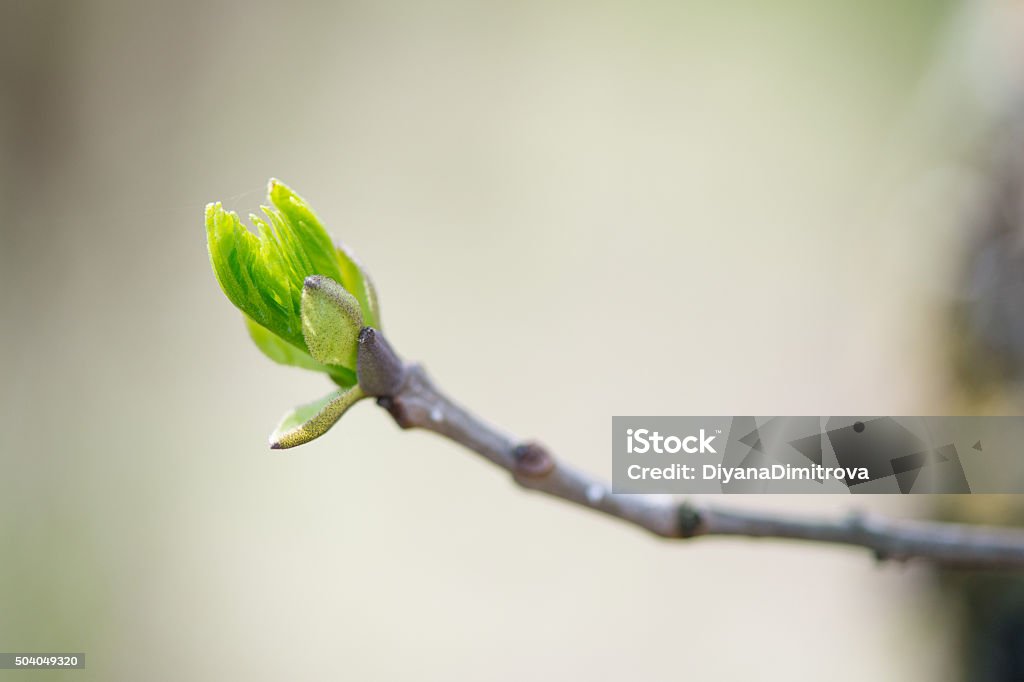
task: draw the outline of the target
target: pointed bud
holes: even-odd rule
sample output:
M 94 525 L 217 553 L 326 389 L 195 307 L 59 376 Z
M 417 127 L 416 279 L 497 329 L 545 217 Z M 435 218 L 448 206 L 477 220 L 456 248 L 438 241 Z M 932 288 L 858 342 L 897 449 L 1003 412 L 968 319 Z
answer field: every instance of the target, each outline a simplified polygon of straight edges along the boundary
M 363 322 L 358 301 L 339 284 L 328 277 L 313 275 L 305 279 L 301 300 L 301 315 L 303 335 L 306 346 L 314 359 L 328 365 L 337 365 L 351 369 L 355 369 L 357 357 L 357 339 Z
M 326 433 L 354 403 L 365 396 L 357 385 L 345 390 L 339 390 L 320 400 L 296 408 L 287 413 L 270 437 L 270 449 L 285 449 L 306 443 Z

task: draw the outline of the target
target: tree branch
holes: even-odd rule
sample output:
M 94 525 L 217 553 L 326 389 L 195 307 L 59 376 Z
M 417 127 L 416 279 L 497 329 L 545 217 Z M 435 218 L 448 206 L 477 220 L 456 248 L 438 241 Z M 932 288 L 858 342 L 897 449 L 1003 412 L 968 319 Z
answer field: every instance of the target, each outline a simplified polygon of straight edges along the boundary
M 935 522 L 895 521 L 855 514 L 839 520 L 808 520 L 757 512 L 698 505 L 661 496 L 612 493 L 607 483 L 554 458 L 540 443 L 524 442 L 473 415 L 443 394 L 431 381 L 421 366 L 402 364 L 381 334 L 367 327 L 360 336 L 360 384 L 368 395 L 373 395 L 403 429 L 420 428 L 440 434 L 473 451 L 505 470 L 523 487 L 556 497 L 641 527 L 663 538 L 678 539 L 717 536 L 787 539 L 847 545 L 868 549 L 880 560 L 924 560 L 944 566 L 1024 569 L 1024 531 Z

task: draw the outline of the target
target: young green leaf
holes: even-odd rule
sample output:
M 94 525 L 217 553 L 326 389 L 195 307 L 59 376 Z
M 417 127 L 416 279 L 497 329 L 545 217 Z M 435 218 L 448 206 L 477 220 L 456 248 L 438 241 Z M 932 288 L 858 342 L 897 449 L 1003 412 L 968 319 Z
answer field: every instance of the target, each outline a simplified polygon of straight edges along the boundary
M 363 327 L 359 302 L 339 284 L 328 277 L 310 276 L 305 281 L 302 296 L 301 308 L 304 339 L 311 356 L 321 363 L 340 366 L 355 370 L 356 366 L 359 330 Z
M 288 415 L 273 436 L 273 447 L 292 447 L 317 437 L 333 425 L 349 405 L 364 396 L 357 379 L 359 331 L 365 325 L 380 326 L 378 299 L 368 276 L 348 252 L 334 244 L 320 220 L 305 201 L 284 184 L 271 179 L 268 189 L 269 207 L 262 207 L 264 217 L 249 216 L 257 232 L 251 232 L 233 212 L 225 210 L 219 202 L 207 205 L 205 217 L 210 261 L 220 286 L 231 302 L 243 312 L 251 338 L 265 355 L 278 363 L 324 372 L 342 389 L 325 399 L 299 408 Z
M 297 348 L 274 334 L 249 318 L 245 317 L 246 324 L 251 338 L 258 348 L 270 359 L 277 363 L 329 374 L 339 386 L 347 387 L 356 383 L 355 373 L 351 370 L 344 367 L 330 366 L 317 361 L 306 352 Z
M 294 345 L 302 347 L 300 314 L 301 292 L 305 278 L 311 275 L 323 275 L 341 283 L 352 282 L 351 292 L 369 311 L 371 298 L 362 272 L 350 257 L 335 246 L 321 223 L 302 198 L 282 183 L 271 179 L 268 194 L 274 208 L 264 207 L 265 219 L 250 215 L 259 232 L 258 236 L 247 229 L 234 212 L 226 211 L 219 202 L 207 205 L 206 224 L 211 263 L 219 283 L 230 300 L 250 318 Z M 370 319 L 377 320 L 375 313 Z
M 274 334 L 258 323 L 246 316 L 245 321 L 250 337 L 255 344 L 268 358 L 277 363 L 326 373 L 330 371 L 329 367 L 313 359 L 310 354 L 297 348 Z
M 339 245 L 337 249 L 341 276 L 340 282 L 346 290 L 352 293 L 358 301 L 363 313 L 364 325 L 380 329 L 379 305 L 375 288 L 367 273 L 344 245 Z
M 353 386 L 349 389 L 336 391 L 322 399 L 296 408 L 286 414 L 270 438 L 271 449 L 285 449 L 304 444 L 326 433 L 354 403 L 365 396 L 358 386 Z

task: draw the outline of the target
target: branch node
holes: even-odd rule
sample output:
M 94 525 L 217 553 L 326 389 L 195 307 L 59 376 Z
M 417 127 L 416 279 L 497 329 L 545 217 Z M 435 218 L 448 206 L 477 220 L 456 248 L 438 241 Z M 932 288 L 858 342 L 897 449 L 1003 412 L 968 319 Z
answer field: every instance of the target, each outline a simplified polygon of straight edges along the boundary
M 533 478 L 544 476 L 554 468 L 554 460 L 545 447 L 535 442 L 529 442 L 518 445 L 513 449 L 512 454 L 515 465 L 515 474 Z
M 846 524 L 851 535 L 861 540 L 866 540 L 870 535 L 867 520 L 864 514 L 859 510 L 853 510 L 847 514 Z
M 414 428 L 418 425 L 412 418 L 403 402 L 401 400 L 387 396 L 381 396 L 376 399 L 378 405 L 388 411 L 396 423 L 403 429 L 409 429 Z
M 689 503 L 683 503 L 679 505 L 677 514 L 678 528 L 681 538 L 691 538 L 700 534 L 700 529 L 702 522 L 702 518 L 700 512 Z

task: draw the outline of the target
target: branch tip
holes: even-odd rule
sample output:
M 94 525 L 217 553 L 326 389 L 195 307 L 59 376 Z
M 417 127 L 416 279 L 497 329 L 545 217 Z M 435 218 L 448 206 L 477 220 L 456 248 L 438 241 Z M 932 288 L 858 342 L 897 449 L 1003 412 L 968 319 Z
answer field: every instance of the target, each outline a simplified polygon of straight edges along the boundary
M 366 326 L 359 331 L 358 341 L 357 380 L 364 393 L 371 396 L 394 396 L 402 386 L 406 378 L 406 370 L 405 366 L 382 334 L 372 327 Z

